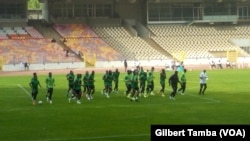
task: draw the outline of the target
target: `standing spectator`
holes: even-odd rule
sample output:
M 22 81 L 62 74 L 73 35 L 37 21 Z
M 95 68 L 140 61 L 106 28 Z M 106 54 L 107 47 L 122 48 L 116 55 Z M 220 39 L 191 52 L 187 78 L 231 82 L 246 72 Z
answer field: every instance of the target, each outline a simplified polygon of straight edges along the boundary
M 177 92 L 177 87 L 178 89 L 177 84 L 179 83 L 178 72 L 179 71 L 175 71 L 173 75 L 170 76 L 169 80 L 169 84 L 172 88 L 172 91 L 170 95 L 170 99 L 174 100 L 175 98 L 175 96 Z
M 172 60 L 171 63 L 171 69 L 174 70 L 176 69 L 176 64 L 175 60 Z
M 24 65 L 22 61 L 21 60 L 19 65 L 21 72 L 23 69 Z
M 216 68 L 215 62 L 212 60 L 210 63 L 211 69 Z
M 67 42 L 66 38 L 63 38 L 62 40 L 64 43 Z
M 127 72 L 127 66 L 128 68 L 127 60 L 125 58 L 124 63 L 125 72 Z
M 222 64 L 221 60 L 218 60 L 218 69 L 222 69 L 223 67 L 222 68 Z
M 180 80 L 181 88 L 177 90 L 179 91 L 177 92 L 181 92 L 181 96 L 182 94 L 183 96 L 186 89 L 186 71 L 188 70 L 184 69 L 182 74 L 181 75 Z
M 231 67 L 234 68 L 236 68 L 236 63 L 234 62 L 233 61 Z
M 29 70 L 29 66 L 27 62 L 25 62 L 24 65 L 25 70 Z
M 207 87 L 207 83 L 208 77 L 206 71 L 207 70 L 203 70 L 200 74 L 200 78 L 199 76 L 200 80 L 200 87 L 199 94 L 203 94 L 204 96 L 204 93 Z
M 36 100 L 38 92 L 38 87 L 39 85 L 41 89 L 41 86 L 39 80 L 38 80 L 36 72 L 34 74 L 33 72 L 33 77 L 30 82 L 29 85 L 31 88 L 32 93 L 31 91 L 32 100 L 32 104 L 35 105 L 36 104 Z
M 226 68 L 232 68 L 231 63 L 227 60 L 226 64 Z
M 66 57 L 70 56 L 69 55 L 69 50 L 67 48 L 66 53 Z
M 49 102 L 51 104 L 52 104 L 52 100 L 53 88 L 55 85 L 55 80 L 52 76 L 52 74 L 53 73 L 49 72 L 48 76 L 45 81 L 47 90 L 46 98 L 48 103 Z

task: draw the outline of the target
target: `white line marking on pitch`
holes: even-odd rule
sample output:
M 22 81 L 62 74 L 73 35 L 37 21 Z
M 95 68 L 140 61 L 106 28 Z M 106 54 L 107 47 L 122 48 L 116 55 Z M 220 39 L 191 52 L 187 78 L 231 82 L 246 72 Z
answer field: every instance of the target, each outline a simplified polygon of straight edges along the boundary
M 150 136 L 150 134 L 136 134 L 134 135 L 120 135 L 108 136 L 104 136 L 90 137 L 85 137 L 79 138 L 69 139 L 71 138 L 65 139 L 48 139 L 45 141 L 61 141 L 72 140 L 76 140 L 74 141 L 79 140 L 91 140 L 102 139 L 115 138 L 130 137 L 139 137 L 146 136 Z
M 218 103 L 222 102 L 220 100 L 216 100 L 212 98 L 204 98 L 197 95 L 189 94 L 189 96 L 198 97 L 198 98 L 210 101 Z
M 17 86 L 23 90 L 29 97 L 31 97 L 30 93 L 20 84 L 17 84 Z

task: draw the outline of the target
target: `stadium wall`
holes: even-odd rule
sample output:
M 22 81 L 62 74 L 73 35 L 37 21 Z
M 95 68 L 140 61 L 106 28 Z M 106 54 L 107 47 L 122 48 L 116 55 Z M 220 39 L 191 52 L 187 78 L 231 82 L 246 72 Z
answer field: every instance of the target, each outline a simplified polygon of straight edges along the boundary
M 29 66 L 29 70 L 51 70 L 60 69 L 58 70 L 63 69 L 78 69 L 85 68 L 85 64 L 82 62 L 76 62 L 72 63 L 53 63 L 37 64 L 30 64 Z M 21 64 L 9 64 L 3 65 L 3 66 L 2 70 L 5 71 L 20 71 L 25 69 L 23 64 L 19 63 Z
M 84 62 L 74 62 L 72 63 L 56 63 L 36 64 L 30 64 L 29 69 L 30 70 L 54 70 L 75 69 L 82 69 L 87 68 Z M 185 59 L 184 64 L 189 69 L 194 69 L 192 70 L 199 69 L 209 69 L 210 65 L 208 64 L 213 60 L 216 64 L 220 59 L 224 67 L 228 58 L 198 58 L 196 59 Z M 148 68 L 153 66 L 157 68 L 164 68 L 171 65 L 171 59 L 167 60 L 140 60 L 138 61 L 141 66 Z M 95 68 L 120 68 L 124 67 L 124 62 L 122 61 L 97 61 L 94 67 Z M 249 68 L 250 66 L 250 57 L 240 57 L 239 56 L 237 64 L 236 62 L 236 68 Z M 4 64 L 2 70 L 5 71 L 19 71 L 24 70 L 24 66 L 22 66 L 19 64 Z M 128 69 L 134 68 L 137 62 L 136 60 L 129 60 L 127 61 L 128 65 Z

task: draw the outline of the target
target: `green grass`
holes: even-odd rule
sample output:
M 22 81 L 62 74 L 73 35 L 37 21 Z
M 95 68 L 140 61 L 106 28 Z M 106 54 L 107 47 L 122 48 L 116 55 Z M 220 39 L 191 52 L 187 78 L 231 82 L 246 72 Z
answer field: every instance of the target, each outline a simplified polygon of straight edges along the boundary
M 56 86 L 54 89 L 53 104 L 47 103 L 45 99 L 45 86 L 44 81 L 46 76 L 37 74 L 43 87 L 39 90 L 38 99 L 43 100 L 44 104 L 32 106 L 29 94 L 30 90 L 28 84 L 31 78 L 32 72 L 30 76 L 8 76 L 0 78 L 0 136 L 0 140 L 17 141 L 88 141 L 139 141 L 150 141 L 150 124 L 176 124 L 180 125 L 191 124 L 250 124 L 250 99 L 249 86 L 250 74 L 248 69 L 241 69 L 237 70 L 208 70 L 207 72 L 209 77 L 207 90 L 205 95 L 198 95 L 199 85 L 199 75 L 200 71 L 193 71 L 187 72 L 187 76 L 188 80 L 186 94 L 183 96 L 178 94 L 175 101 L 169 99 L 168 96 L 164 98 L 158 95 L 145 98 L 140 98 L 140 102 L 131 102 L 125 97 L 123 93 L 125 89 L 123 81 L 124 73 L 120 77 L 120 94 L 112 94 L 110 100 L 99 93 L 103 87 L 102 74 L 96 74 L 96 92 L 93 101 L 87 101 L 85 97 L 82 98 L 82 104 L 78 105 L 73 102 L 69 104 L 66 97 L 67 83 L 64 75 L 54 75 L 56 82 Z M 159 81 L 159 73 L 156 73 L 155 88 L 156 93 L 160 88 Z M 171 90 L 167 82 L 166 93 L 169 94 Z M 167 72 L 168 77 L 173 72 Z

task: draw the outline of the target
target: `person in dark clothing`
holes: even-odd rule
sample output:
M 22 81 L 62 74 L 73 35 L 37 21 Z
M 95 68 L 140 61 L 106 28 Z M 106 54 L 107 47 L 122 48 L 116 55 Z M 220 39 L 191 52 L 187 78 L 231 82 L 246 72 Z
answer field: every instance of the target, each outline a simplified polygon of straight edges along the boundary
M 25 70 L 29 70 L 29 66 L 27 62 L 25 62 L 24 65 Z
M 40 82 L 37 77 L 37 73 L 35 71 L 33 74 L 33 77 L 30 82 L 29 85 L 30 86 L 32 91 L 31 92 L 32 101 L 33 105 L 36 105 L 36 100 L 38 93 L 38 86 L 41 88 Z
M 169 77 L 169 85 L 171 85 L 172 89 L 172 91 L 170 95 L 170 99 L 174 100 L 175 98 L 175 96 L 177 92 L 177 84 L 180 83 L 178 76 L 178 71 L 175 71 L 174 74 Z
M 127 66 L 128 68 L 127 60 L 125 58 L 124 63 L 125 72 L 127 72 Z

